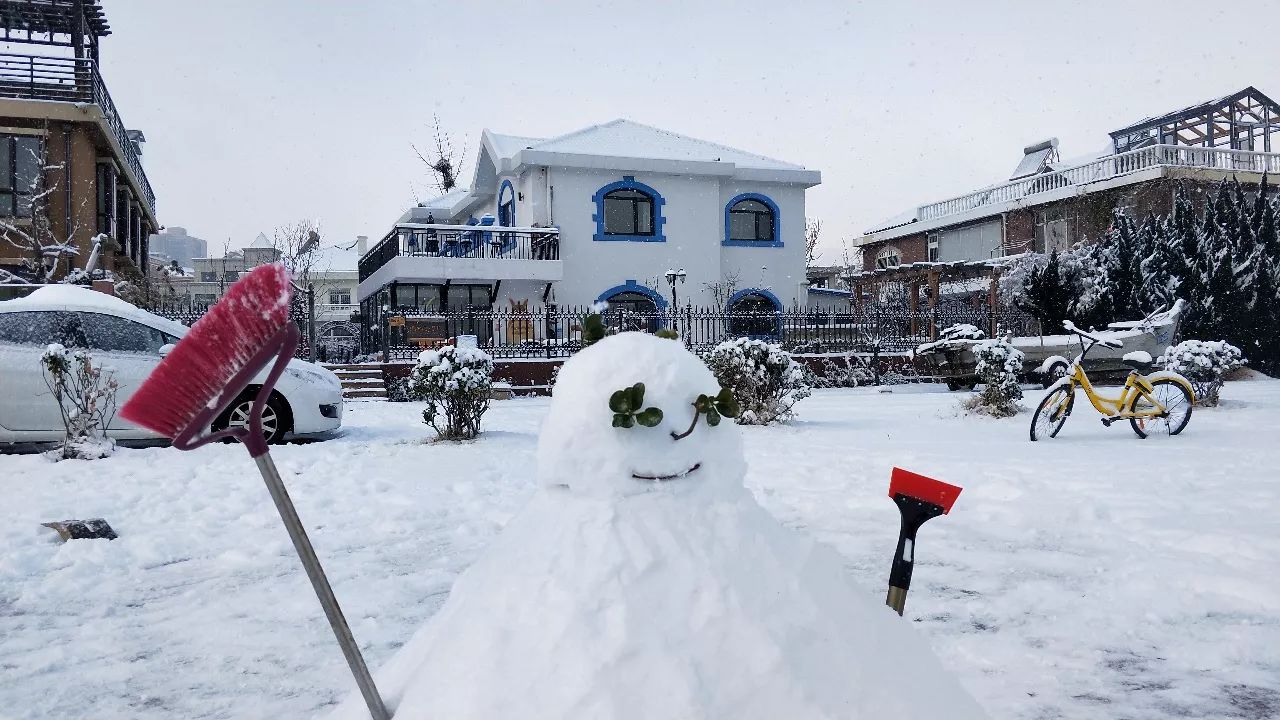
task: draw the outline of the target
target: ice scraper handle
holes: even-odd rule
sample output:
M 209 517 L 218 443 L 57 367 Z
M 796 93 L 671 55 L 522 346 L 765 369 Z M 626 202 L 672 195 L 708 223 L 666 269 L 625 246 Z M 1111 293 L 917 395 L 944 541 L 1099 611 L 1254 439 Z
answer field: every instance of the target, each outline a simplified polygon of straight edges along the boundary
M 944 507 L 900 493 L 893 495 L 894 502 L 898 506 L 901 518 L 900 533 L 891 570 L 886 603 L 901 616 L 904 612 L 906 597 L 910 584 L 914 562 L 914 552 L 917 530 L 928 520 L 945 513 Z
M 390 720 L 390 716 L 380 696 L 335 596 L 271 457 L 270 453 L 262 453 L 254 458 L 311 583 L 352 672 L 373 720 Z

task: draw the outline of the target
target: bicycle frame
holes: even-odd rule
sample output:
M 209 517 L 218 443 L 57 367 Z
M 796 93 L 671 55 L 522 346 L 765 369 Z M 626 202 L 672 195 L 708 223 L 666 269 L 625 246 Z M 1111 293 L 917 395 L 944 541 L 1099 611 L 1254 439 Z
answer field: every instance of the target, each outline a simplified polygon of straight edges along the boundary
M 1130 372 L 1118 398 L 1103 396 L 1094 388 L 1083 367 L 1083 360 L 1096 341 L 1085 344 L 1085 337 L 1081 336 L 1082 351 L 1072 364 L 1070 375 L 1070 392 L 1065 396 L 1059 409 L 1060 412 L 1065 411 L 1073 398 L 1076 388 L 1081 388 L 1095 410 L 1104 416 L 1111 419 L 1146 418 L 1163 417 L 1167 412 L 1166 408 L 1152 396 L 1153 386 L 1144 376 L 1135 370 Z M 1125 412 L 1125 408 L 1135 395 L 1144 398 L 1152 407 L 1151 411 Z

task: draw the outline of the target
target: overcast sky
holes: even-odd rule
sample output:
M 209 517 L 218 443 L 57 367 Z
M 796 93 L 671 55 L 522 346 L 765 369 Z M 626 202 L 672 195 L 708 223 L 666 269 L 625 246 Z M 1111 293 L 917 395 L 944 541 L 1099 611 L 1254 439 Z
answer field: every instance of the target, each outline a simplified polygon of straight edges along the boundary
M 621 117 L 820 169 L 825 182 L 808 194 L 808 215 L 822 219 L 826 261 L 837 261 L 839 241 L 907 208 L 1006 179 L 1027 144 L 1057 135 L 1065 158 L 1104 148 L 1108 132 L 1138 119 L 1252 86 L 1280 98 L 1280 13 L 1255 12 L 1242 5 L 1164 0 L 1157 2 L 745 2 L 500 3 L 295 0 L 104 0 L 114 34 L 102 41 L 103 72 L 127 125 L 146 132 L 145 167 L 156 191 L 160 223 L 185 227 L 215 247 L 247 245 L 257 233 L 305 218 L 320 219 L 327 241 L 382 236 L 407 205 L 432 194 L 410 144 L 428 142 L 434 112 L 473 156 L 481 130 L 547 137 Z

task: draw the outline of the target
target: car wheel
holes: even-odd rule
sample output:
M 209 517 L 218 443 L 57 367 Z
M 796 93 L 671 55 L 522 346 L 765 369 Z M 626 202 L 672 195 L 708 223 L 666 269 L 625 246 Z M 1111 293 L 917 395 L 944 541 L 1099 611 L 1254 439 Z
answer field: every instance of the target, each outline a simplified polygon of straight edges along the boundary
M 287 404 L 278 393 L 273 392 L 269 397 L 263 409 L 262 425 L 265 438 L 270 445 L 282 443 L 288 428 L 289 418 Z M 215 432 L 234 427 L 247 427 L 255 394 L 251 393 L 241 396 L 214 421 L 212 428 Z
M 1069 369 L 1066 363 L 1059 361 L 1050 366 L 1047 371 L 1043 374 L 1042 381 L 1042 388 L 1047 389 L 1053 385 L 1059 380 L 1067 375 Z

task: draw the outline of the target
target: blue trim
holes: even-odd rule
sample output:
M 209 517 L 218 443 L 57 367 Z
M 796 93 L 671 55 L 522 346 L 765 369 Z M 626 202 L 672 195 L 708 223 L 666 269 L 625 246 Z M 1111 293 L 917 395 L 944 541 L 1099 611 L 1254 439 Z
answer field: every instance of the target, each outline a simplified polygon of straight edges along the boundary
M 777 296 L 767 289 L 763 288 L 745 288 L 734 293 L 727 302 L 725 308 L 726 313 L 730 312 L 734 304 L 745 297 L 752 295 L 758 295 L 770 301 L 774 306 L 776 316 L 774 333 L 769 335 L 746 335 L 752 339 L 776 340 L 781 338 L 783 333 L 783 322 L 781 314 L 783 305 Z M 732 332 L 730 325 L 732 318 L 725 318 L 726 330 Z
M 632 279 L 627 279 L 624 284 L 612 287 L 606 290 L 599 295 L 596 302 L 607 302 L 609 298 L 625 292 L 629 292 L 641 294 L 646 296 L 653 300 L 658 310 L 662 310 L 666 308 L 667 304 L 662 295 L 653 289 L 646 286 L 638 284 L 636 280 Z
M 663 207 L 666 201 L 658 191 L 650 186 L 636 181 L 634 176 L 624 176 L 622 180 L 603 186 L 591 197 L 596 209 L 592 217 L 596 225 L 593 241 L 665 242 L 666 238 L 663 229 L 666 219 L 663 215 Z M 606 234 L 604 226 L 604 195 L 618 189 L 634 189 L 649 195 L 653 201 L 653 235 Z
M 742 193 L 731 198 L 724 207 L 724 235 L 722 239 L 722 246 L 739 247 L 783 247 L 781 228 L 781 213 L 775 202 L 767 196 L 759 193 Z M 744 200 L 756 200 L 768 206 L 773 214 L 773 221 L 774 241 L 758 241 L 736 240 L 730 239 L 730 212 L 733 206 Z
M 517 225 L 516 220 L 516 195 L 512 184 L 510 180 L 504 178 L 498 189 L 497 198 L 497 215 L 499 219 L 499 225 L 508 226 L 513 227 Z M 511 208 L 510 218 L 505 218 L 506 222 L 502 222 L 503 190 L 510 190 Z

